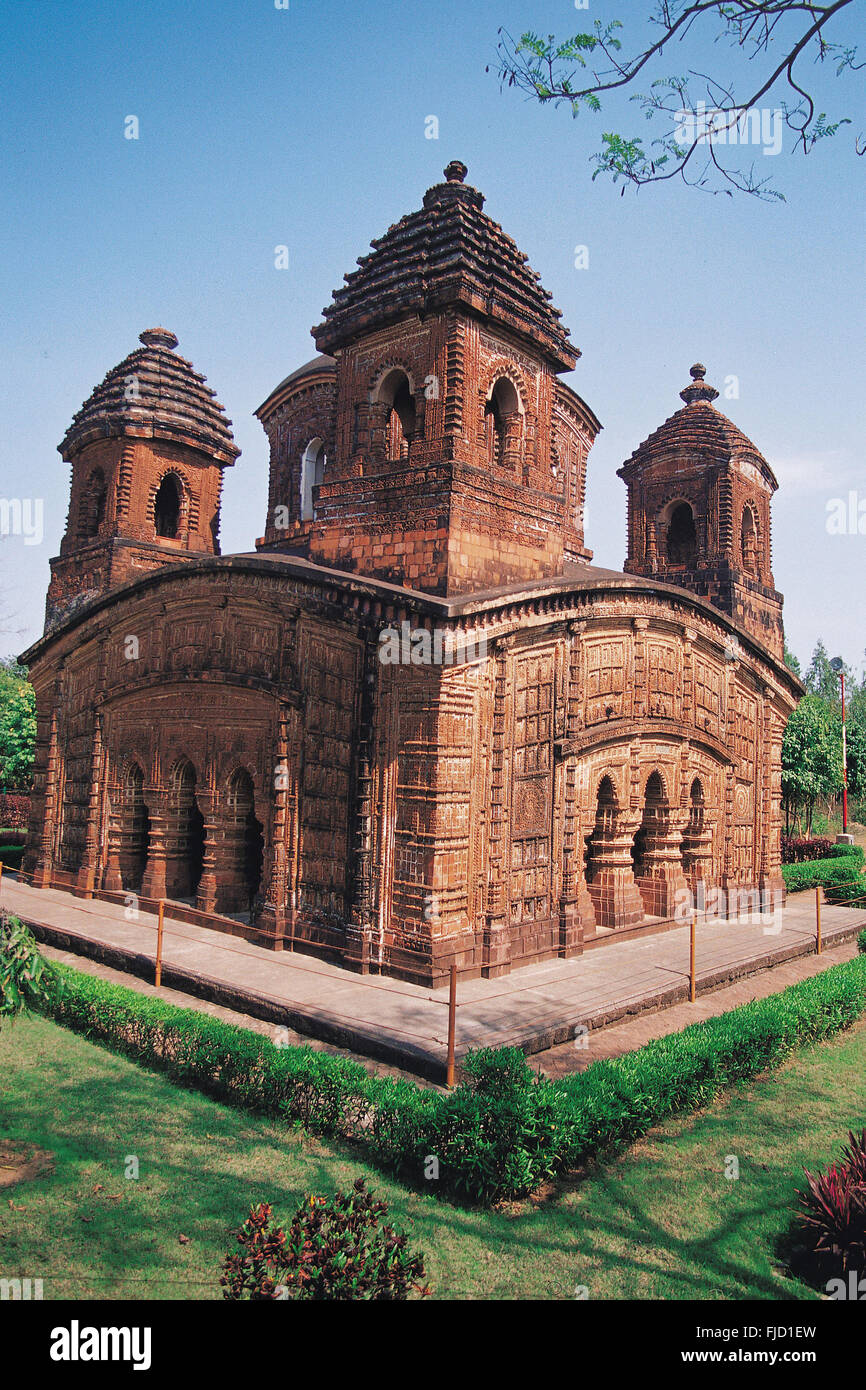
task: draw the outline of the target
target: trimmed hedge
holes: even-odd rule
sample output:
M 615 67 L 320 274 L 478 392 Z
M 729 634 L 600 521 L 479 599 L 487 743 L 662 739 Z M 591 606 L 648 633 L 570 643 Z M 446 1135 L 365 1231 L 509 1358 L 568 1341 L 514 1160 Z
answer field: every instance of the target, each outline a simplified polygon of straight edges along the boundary
M 0 860 L 5 868 L 12 870 L 19 870 L 25 851 L 25 846 L 20 843 L 17 844 L 6 844 L 0 845 Z
M 434 1157 L 439 1165 L 435 1191 L 484 1203 L 525 1196 L 542 1182 L 594 1156 L 624 1147 L 671 1113 L 703 1107 L 726 1087 L 778 1064 L 798 1046 L 826 1038 L 851 1025 L 866 1009 L 866 954 L 785 990 L 655 1041 L 623 1057 L 591 1064 L 584 1072 L 554 1082 L 534 1075 L 519 1049 L 482 1050 L 466 1057 L 465 1080 L 450 1094 L 422 1088 L 410 1081 L 371 1077 L 359 1063 L 304 1047 L 277 1047 L 267 1037 L 57 964 L 52 967 L 47 1013 L 58 1022 L 212 1096 L 357 1144 L 377 1163 L 416 1185 L 423 1185 Z
M 856 846 L 842 848 L 845 852 L 824 859 L 782 866 L 782 872 L 788 892 L 796 892 L 822 885 L 827 889 L 828 897 L 835 901 L 866 894 L 866 883 L 861 870 L 863 850 Z

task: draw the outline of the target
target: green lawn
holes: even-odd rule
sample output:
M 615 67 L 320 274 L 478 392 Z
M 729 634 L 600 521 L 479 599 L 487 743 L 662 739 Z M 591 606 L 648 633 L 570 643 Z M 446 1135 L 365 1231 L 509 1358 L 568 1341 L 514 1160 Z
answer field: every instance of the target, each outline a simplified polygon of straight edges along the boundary
M 362 1174 L 391 1207 L 392 1220 L 413 1232 L 413 1245 L 424 1248 L 434 1297 L 570 1299 L 584 1285 L 590 1298 L 814 1298 L 813 1290 L 781 1273 L 773 1245 L 786 1226 L 803 1165 L 819 1167 L 836 1154 L 849 1128 L 865 1125 L 866 1022 L 829 1043 L 803 1051 L 766 1079 L 744 1085 L 705 1112 L 669 1120 L 622 1156 L 535 1199 L 496 1213 L 462 1209 L 407 1190 L 343 1150 L 185 1091 L 40 1017 L 5 1026 L 0 1034 L 0 1136 L 29 1141 L 55 1153 L 55 1172 L 0 1192 L 0 1277 L 43 1277 L 45 1298 L 219 1298 L 219 1265 L 251 1203 L 267 1199 L 286 1217 L 306 1193 L 326 1193 Z M 738 1157 L 741 1177 L 734 1182 L 723 1175 L 727 1154 Z M 139 1181 L 123 1177 L 127 1154 L 139 1159 Z

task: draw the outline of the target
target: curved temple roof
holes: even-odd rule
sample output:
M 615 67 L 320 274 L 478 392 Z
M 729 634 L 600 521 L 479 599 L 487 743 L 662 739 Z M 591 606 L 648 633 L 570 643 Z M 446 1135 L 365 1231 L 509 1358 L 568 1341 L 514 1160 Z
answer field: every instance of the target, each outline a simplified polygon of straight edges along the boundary
M 206 378 L 174 351 L 178 343 L 176 336 L 164 327 L 145 330 L 140 336 L 141 345 L 108 373 L 76 414 L 58 450 L 67 461 L 88 444 L 101 438 L 122 436 L 165 438 L 200 450 L 225 467 L 232 464 L 239 454 L 224 408 L 216 399 L 215 392 L 205 385 Z
M 749 438 L 712 403 L 720 393 L 704 380 L 706 370 L 702 364 L 696 362 L 690 370 L 692 381 L 679 393 L 685 404 L 642 442 L 618 471 L 618 476 L 627 477 L 635 469 L 655 457 L 680 452 L 687 452 L 701 458 L 725 461 L 735 456 L 746 458 L 759 466 L 773 492 L 777 489 L 778 483 L 769 464 Z
M 359 268 L 345 276 L 346 285 L 336 290 L 322 322 L 312 333 L 320 352 L 331 353 L 363 332 L 413 313 L 424 314 L 452 303 L 501 323 L 545 353 L 559 371 L 573 370 L 579 355 L 561 321 L 561 315 L 513 239 L 483 211 L 484 195 L 465 183 L 466 165 L 454 160 L 445 169 L 445 181 L 428 189 L 421 210 L 405 216 L 372 244 L 372 252 L 358 259 Z

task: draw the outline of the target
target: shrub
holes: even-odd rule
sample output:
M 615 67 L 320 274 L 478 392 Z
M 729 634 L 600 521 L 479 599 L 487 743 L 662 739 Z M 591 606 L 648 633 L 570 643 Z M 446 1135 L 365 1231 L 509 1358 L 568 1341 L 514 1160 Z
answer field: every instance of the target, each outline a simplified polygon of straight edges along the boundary
M 781 845 L 782 862 L 785 864 L 807 862 L 827 857 L 833 852 L 834 844 L 829 838 L 797 838 L 782 836 Z
M 271 1204 L 254 1206 L 236 1238 L 246 1253 L 226 1257 L 221 1283 L 225 1299 L 261 1301 L 283 1299 L 318 1301 L 362 1300 L 367 1301 L 407 1301 L 413 1293 L 427 1297 L 423 1252 L 410 1253 L 406 1234 L 380 1223 L 387 1214 L 387 1206 L 367 1190 L 363 1179 L 357 1179 L 351 1192 L 338 1192 L 330 1199 L 310 1197 L 298 1207 L 287 1232 L 271 1223 Z
M 808 1243 L 809 1254 L 817 1258 L 828 1257 L 835 1268 L 845 1271 L 851 1268 L 862 1268 L 866 1260 L 866 1129 L 858 1136 L 850 1133 L 841 1164 L 831 1164 L 825 1172 L 814 1175 L 804 1169 L 808 1186 L 806 1192 L 798 1194 L 801 1206 L 800 1222 Z
M 857 943 L 858 949 L 861 954 L 866 954 L 866 929 L 857 936 Z
M 30 1008 L 41 1007 L 47 1001 L 51 970 L 40 954 L 32 934 L 18 919 L 0 911 L 0 1018 L 13 1018 Z
M 222 1100 L 303 1125 L 311 1131 L 352 1136 L 368 1110 L 371 1097 L 379 1083 L 357 1062 L 304 1047 L 277 1047 L 269 1038 L 190 1009 L 181 1009 L 156 998 L 145 997 L 128 988 L 57 965 L 53 977 L 46 1009 L 56 1020 L 95 1040 L 105 1042 L 120 1052 L 163 1070 L 176 1082 L 193 1086 Z
M 831 890 L 841 889 L 843 894 L 848 891 L 843 885 L 852 885 L 851 896 L 866 892 L 866 881 L 862 877 L 856 857 L 846 854 L 811 862 L 782 866 L 782 872 L 788 891 L 793 893 L 821 885 L 828 889 L 828 897 Z

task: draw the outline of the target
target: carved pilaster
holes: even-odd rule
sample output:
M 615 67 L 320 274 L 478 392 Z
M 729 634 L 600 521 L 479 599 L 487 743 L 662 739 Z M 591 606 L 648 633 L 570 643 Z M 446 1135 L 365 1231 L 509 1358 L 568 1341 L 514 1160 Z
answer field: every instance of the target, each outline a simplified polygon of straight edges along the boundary
M 103 744 L 102 731 L 103 715 L 98 709 L 95 713 L 91 752 L 91 762 L 84 850 L 78 872 L 75 891 L 77 896 L 91 897 L 97 880 L 101 853 L 99 838 L 101 819 L 101 799 Z
M 256 925 L 272 937 L 275 949 L 282 950 L 287 927 L 292 934 L 294 922 L 294 877 L 291 871 L 294 824 L 293 809 L 297 795 L 297 767 L 289 752 L 289 708 L 282 704 L 279 711 L 274 766 L 272 777 L 273 799 L 270 864 L 265 867 L 265 887 L 262 904 L 256 918 Z
M 373 848 L 374 840 L 373 809 L 373 760 L 374 724 L 381 669 L 375 633 L 367 641 L 361 676 L 361 693 L 357 751 L 354 816 L 354 857 L 350 911 L 346 937 L 345 961 L 362 974 L 368 974 L 371 969 L 375 911 Z
M 54 867 L 54 845 L 59 813 L 58 799 L 60 775 L 60 759 L 58 741 L 58 716 L 56 704 L 51 712 L 49 743 L 46 763 L 44 813 L 39 852 L 32 879 L 33 885 L 37 887 L 49 887 Z
M 212 788 L 198 793 L 197 800 L 204 824 L 204 837 L 202 857 L 202 870 L 196 893 L 196 908 L 201 911 L 211 913 L 217 911 L 218 883 L 217 870 L 225 866 L 228 853 L 236 851 L 236 844 L 228 846 L 225 838 L 220 836 L 220 821 L 218 811 L 218 796 L 216 790 Z M 220 904 L 219 911 L 227 910 L 226 904 Z
M 170 817 L 169 793 L 157 785 L 146 788 L 145 797 L 150 816 L 147 860 L 142 880 L 141 893 L 144 898 L 157 899 L 166 898 L 166 881 L 168 854 L 168 841 Z

